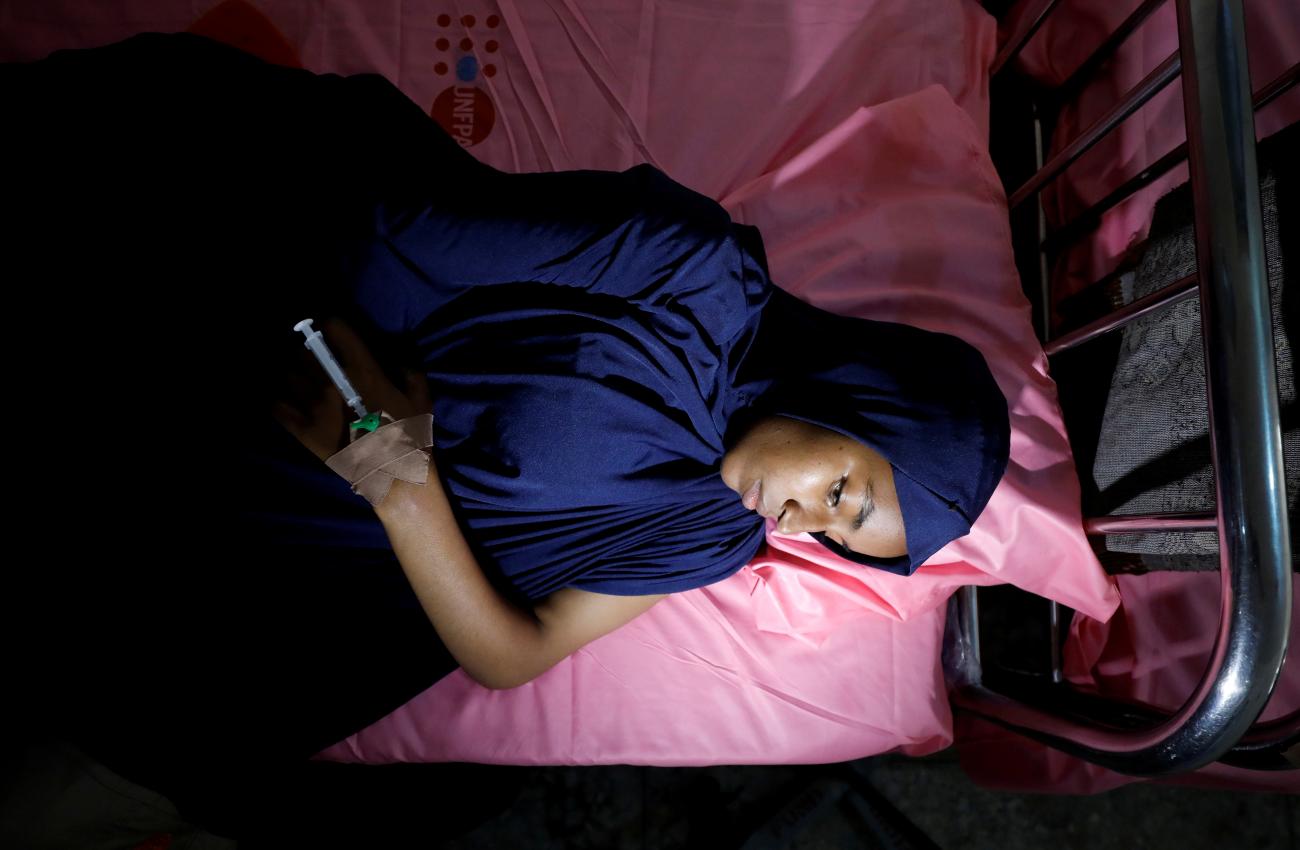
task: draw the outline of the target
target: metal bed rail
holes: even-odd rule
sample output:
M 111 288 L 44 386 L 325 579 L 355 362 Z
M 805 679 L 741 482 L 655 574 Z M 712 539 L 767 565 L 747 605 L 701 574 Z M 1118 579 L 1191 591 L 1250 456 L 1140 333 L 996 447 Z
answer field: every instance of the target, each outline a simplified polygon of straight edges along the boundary
M 1181 72 L 1195 219 L 1197 275 L 1047 345 L 1054 354 L 1199 291 L 1206 358 L 1210 432 L 1218 514 L 1101 517 L 1088 520 L 1088 533 L 1216 529 L 1219 537 L 1222 584 L 1221 614 L 1211 659 L 1197 688 L 1174 714 L 1102 699 L 1072 690 L 1059 682 L 1059 659 L 1054 653 L 1054 681 L 1019 682 L 984 673 L 979 657 L 977 596 L 971 587 L 955 596 L 951 622 L 956 649 L 945 654 L 953 669 L 954 703 L 960 708 L 1083 759 L 1127 774 L 1156 777 L 1195 769 L 1217 760 L 1262 769 L 1292 768 L 1300 735 L 1300 716 L 1252 727 L 1271 694 L 1284 661 L 1291 614 L 1291 563 L 1268 286 L 1265 271 L 1252 102 L 1247 69 L 1241 0 L 1176 0 L 1180 47 L 1106 115 L 1066 146 L 1011 196 L 1012 207 L 1033 196 L 1080 155 Z M 1000 52 L 994 72 L 1006 66 L 1056 5 L 1046 0 Z M 1130 34 L 1159 4 L 1145 2 L 1119 29 Z M 1124 35 L 1110 38 L 1102 47 L 1112 53 Z M 1263 93 L 1276 97 L 1276 80 Z M 1046 235 L 1040 225 L 1039 252 Z M 1084 69 L 1093 74 L 1100 60 Z
M 1048 238 L 1044 246 L 1050 251 L 1057 252 L 1078 239 L 1091 228 L 1096 226 L 1107 211 L 1187 160 L 1187 143 L 1182 143 L 1076 216 Z M 1254 93 L 1253 106 L 1257 112 L 1295 85 L 1300 78 L 1300 63 L 1296 63 Z

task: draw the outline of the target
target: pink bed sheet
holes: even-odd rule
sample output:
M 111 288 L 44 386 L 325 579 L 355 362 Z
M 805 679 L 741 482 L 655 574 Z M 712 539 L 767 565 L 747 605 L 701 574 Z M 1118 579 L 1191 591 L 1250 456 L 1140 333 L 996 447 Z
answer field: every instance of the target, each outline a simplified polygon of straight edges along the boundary
M 1075 475 L 1054 395 L 1012 264 L 1004 198 L 986 153 L 987 69 L 994 47 L 993 22 L 972 2 L 750 0 L 682 2 L 431 2 L 391 4 L 266 0 L 257 4 L 313 71 L 384 72 L 490 163 L 509 169 L 620 168 L 645 160 L 722 201 L 736 217 L 763 229 L 775 280 L 810 300 L 840 312 L 908 322 L 957 334 L 983 350 L 1012 407 L 1011 468 L 971 535 L 943 549 L 915 576 L 905 579 L 843 563 L 801 536 L 770 535 L 765 551 L 728 582 L 670 598 L 624 629 L 593 643 L 532 684 L 507 692 L 487 692 L 457 672 L 378 723 L 322 754 L 340 760 L 679 764 L 837 761 L 892 749 L 921 754 L 947 745 L 952 727 L 937 659 L 945 598 L 962 584 L 1009 581 L 1105 619 L 1119 602 L 1081 533 Z M 208 8 L 207 3 L 139 4 L 114 0 L 88 8 L 70 2 L 14 3 L 1 7 L 0 58 L 34 58 L 57 48 L 102 43 L 145 29 L 183 29 Z
M 1107 623 L 1080 617 L 1073 623 L 1064 659 L 1067 677 L 1075 685 L 1110 697 L 1134 700 L 1171 711 L 1177 710 L 1192 693 L 1209 662 L 1219 617 L 1220 585 L 1218 573 L 1165 573 L 1119 577 L 1123 602 L 1121 610 Z M 963 716 L 958 723 L 958 747 L 965 770 L 981 784 L 998 788 L 1056 793 L 1095 793 L 1142 780 L 1110 771 L 1007 733 L 1001 728 Z M 1218 764 L 1166 781 L 1170 784 L 1283 792 L 1300 794 L 1300 775 L 1296 771 L 1274 772 L 1251 771 Z M 1300 664 L 1293 658 L 1284 664 L 1279 681 L 1260 719 L 1269 720 L 1300 711 Z M 1300 647 L 1300 618 L 1292 617 L 1289 644 Z M 1295 585 L 1292 610 L 1300 603 L 1300 586 Z

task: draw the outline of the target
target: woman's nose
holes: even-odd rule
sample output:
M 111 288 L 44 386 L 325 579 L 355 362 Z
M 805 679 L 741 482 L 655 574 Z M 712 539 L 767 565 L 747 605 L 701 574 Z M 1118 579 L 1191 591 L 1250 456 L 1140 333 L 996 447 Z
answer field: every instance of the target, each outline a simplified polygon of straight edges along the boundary
M 819 532 L 825 530 L 826 518 L 821 511 L 813 509 L 797 500 L 792 499 L 787 501 L 783 507 L 783 512 L 777 524 L 777 530 L 784 534 L 791 534 L 805 532 Z

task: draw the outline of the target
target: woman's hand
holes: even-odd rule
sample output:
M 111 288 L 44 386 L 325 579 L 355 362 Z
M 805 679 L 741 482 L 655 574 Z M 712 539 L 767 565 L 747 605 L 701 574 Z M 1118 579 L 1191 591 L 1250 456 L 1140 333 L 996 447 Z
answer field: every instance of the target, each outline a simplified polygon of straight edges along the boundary
M 304 346 L 300 353 L 298 366 L 290 376 L 288 398 L 274 405 L 273 413 L 278 422 L 319 458 L 324 460 L 341 450 L 349 443 L 348 423 L 352 421 L 353 414 L 314 356 Z M 381 410 L 396 420 L 432 411 L 432 405 L 425 376 L 419 372 L 407 371 L 404 389 L 394 386 L 360 338 L 348 325 L 338 319 L 328 319 L 319 326 L 326 341 L 347 376 L 369 410 Z

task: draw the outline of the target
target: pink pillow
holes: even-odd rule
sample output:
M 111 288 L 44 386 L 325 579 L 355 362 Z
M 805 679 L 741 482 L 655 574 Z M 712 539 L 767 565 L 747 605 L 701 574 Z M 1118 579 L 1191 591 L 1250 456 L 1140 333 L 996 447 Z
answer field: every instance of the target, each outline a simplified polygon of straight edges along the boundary
M 939 659 L 945 620 L 943 608 L 928 611 L 905 623 L 878 617 L 859 617 L 826 636 L 820 651 L 784 635 L 754 630 L 751 593 L 760 581 L 748 568 L 738 574 L 712 586 L 669 596 L 636 620 L 582 649 L 533 682 L 509 691 L 489 691 L 458 670 L 384 719 L 321 754 L 322 759 L 345 761 L 466 761 L 501 764 L 635 764 L 666 765 L 831 763 L 892 750 L 920 756 L 950 745 L 952 720 Z

